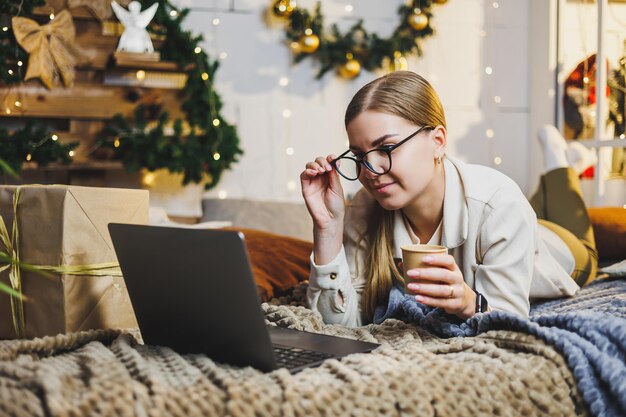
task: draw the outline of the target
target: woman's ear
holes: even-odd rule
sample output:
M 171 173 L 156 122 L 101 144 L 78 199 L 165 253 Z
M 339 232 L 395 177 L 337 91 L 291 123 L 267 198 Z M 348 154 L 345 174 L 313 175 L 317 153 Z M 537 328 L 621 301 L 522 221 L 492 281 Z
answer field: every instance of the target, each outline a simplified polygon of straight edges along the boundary
M 432 140 L 434 141 L 435 149 L 435 154 L 441 157 L 443 157 L 446 151 L 447 145 L 447 134 L 446 130 L 444 126 L 438 125 L 433 131 Z

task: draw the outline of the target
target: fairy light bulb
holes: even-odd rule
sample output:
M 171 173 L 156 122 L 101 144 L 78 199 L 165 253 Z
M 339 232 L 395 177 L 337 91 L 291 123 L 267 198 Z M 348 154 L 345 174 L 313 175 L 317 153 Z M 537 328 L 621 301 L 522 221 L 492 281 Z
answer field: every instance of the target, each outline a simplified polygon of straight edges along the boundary
M 489 138 L 493 138 L 495 135 L 495 133 L 493 129 L 487 129 L 485 133 L 488 139 Z
M 221 52 L 219 55 L 219 58 L 222 60 L 226 59 L 228 56 L 229 55 L 225 52 Z
M 54 13 L 50 13 L 49 18 L 51 19 L 49 20 L 54 20 L 55 16 L 55 15 Z
M 220 126 L 220 120 L 216 118 L 212 121 L 213 126 L 217 127 Z
M 2 29 L 2 31 L 7 32 L 8 31 L 8 27 L 6 26 L 5 25 Z
M 70 150 L 68 153 L 69 156 L 72 157 L 76 154 L 75 153 L 73 150 Z
M 495 97 L 494 95 L 494 102 L 498 104 L 501 103 L 502 100 L 501 97 L 496 95 Z
M 289 78 L 287 77 L 281 77 L 279 80 L 279 85 L 283 87 L 287 86 L 289 83 Z
M 172 17 L 176 17 L 178 16 L 178 12 L 175 10 L 171 10 L 169 13 L 170 16 Z
M 58 135 L 54 134 L 51 136 L 51 138 L 53 141 L 57 141 L 59 139 Z
M 202 51 L 201 46 L 200 48 L 199 46 L 195 48 L 194 51 L 195 54 L 200 54 Z
M 494 159 L 494 163 L 495 165 L 499 165 L 503 162 L 502 161 L 501 157 L 497 156 Z
M 136 73 L 136 77 L 139 82 L 140 80 L 140 82 L 145 80 L 146 74 L 144 70 L 138 70 Z
M 345 11 L 348 13 L 350 13 L 354 10 L 354 6 L 350 4 L 347 4 L 345 7 Z
M 19 67 L 23 66 L 23 62 L 21 60 L 17 62 L 17 64 Z
M 17 99 L 14 103 L 15 107 L 16 107 L 20 108 L 22 106 L 22 102 L 18 100 Z
M 493 68 L 491 66 L 487 66 L 485 69 L 485 73 L 488 75 L 491 75 L 493 72 Z
M 121 144 L 120 140 L 119 138 L 115 138 L 114 143 L 115 144 L 113 144 L 115 148 L 119 148 Z
M 221 157 L 221 155 L 217 152 L 216 151 L 213 155 L 213 159 L 216 161 L 218 161 Z
M 312 35 L 313 33 L 312 29 L 308 28 L 306 30 L 305 28 L 304 34 L 308 36 Z
M 207 79 L 208 81 L 209 75 L 207 74 L 209 73 L 203 72 L 201 76 L 202 80 L 206 81 Z
M 31 161 L 32 157 L 33 156 L 29 153 L 28 155 L 27 153 L 26 160 L 27 161 Z
M 227 198 L 228 194 L 226 190 L 220 190 L 218 193 L 218 198 L 221 199 L 225 199 Z
M 212 20 L 212 24 L 215 26 L 218 26 L 220 24 L 220 20 L 219 18 L 215 18 Z
M 290 109 L 284 109 L 282 112 L 282 116 L 285 118 L 290 118 L 292 113 Z
M 285 153 L 289 156 L 290 156 L 294 155 L 295 151 L 293 147 L 288 147 L 285 149 Z
M 492 6 L 494 9 L 498 9 L 499 8 L 499 4 L 498 2 L 494 2 L 493 1 Z
M 9 69 L 8 72 L 9 75 L 13 75 L 14 73 L 12 69 Z

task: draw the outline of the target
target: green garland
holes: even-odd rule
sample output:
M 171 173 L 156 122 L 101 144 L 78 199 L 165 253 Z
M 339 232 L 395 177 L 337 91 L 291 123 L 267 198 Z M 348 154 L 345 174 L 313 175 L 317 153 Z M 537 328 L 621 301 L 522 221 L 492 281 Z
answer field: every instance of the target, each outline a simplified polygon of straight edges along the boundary
M 185 121 L 191 132 L 185 135 L 182 128 L 183 120 L 176 120 L 171 122 L 167 113 L 152 115 L 139 105 L 132 118 L 126 118 L 118 113 L 99 135 L 99 144 L 113 149 L 114 159 L 122 161 L 127 170 L 134 171 L 144 168 L 151 170 L 165 168 L 173 172 L 183 173 L 183 183 L 205 182 L 207 188 L 212 188 L 217 184 L 224 170 L 229 168 L 243 152 L 239 147 L 239 140 L 235 127 L 227 122 L 221 115 L 222 101 L 212 86 L 218 62 L 210 63 L 207 54 L 198 46 L 202 38 L 182 29 L 182 22 L 189 13 L 189 9 L 179 10 L 167 0 L 157 0 L 159 7 L 149 30 L 165 38 L 159 52 L 163 60 L 176 62 L 180 68 L 186 68 L 188 79 L 182 93 L 184 98 L 182 109 L 186 116 Z M 0 26 L 0 84 L 8 85 L 23 82 L 28 55 L 16 42 L 9 24 L 5 32 Z M 0 15 L 7 21 L 14 15 L 31 17 L 33 8 L 45 4 L 45 0 L 24 0 L 16 4 L 15 0 L 0 0 Z M 22 152 L 0 150 L 0 172 L 6 166 L 19 169 L 27 154 L 28 143 L 14 145 Z M 46 159 L 60 154 L 76 144 L 63 145 L 56 141 L 50 141 L 45 149 L 56 147 L 56 151 L 44 153 L 37 151 L 38 159 L 30 151 L 32 160 L 44 165 L 52 161 L 70 162 L 67 154 L 56 159 Z M 34 124 L 22 131 L 32 133 L 36 127 L 39 137 L 51 137 L 50 133 L 45 131 L 43 126 Z M 19 131 L 12 134 L 0 131 L 0 139 L 9 138 L 15 141 L 28 139 Z M 174 125 L 174 135 L 165 135 L 166 127 L 169 123 Z M 144 7 L 154 4 L 154 0 L 140 0 Z M 156 126 L 149 128 L 150 121 L 156 121 Z M 17 61 L 22 61 L 24 65 L 18 66 Z
M 184 100 L 182 107 L 190 132 L 184 135 L 182 120 L 174 120 L 174 135 L 165 135 L 165 128 L 169 123 L 169 115 L 165 112 L 158 116 L 156 126 L 148 129 L 149 113 L 142 105 L 136 109 L 133 120 L 125 119 L 120 115 L 116 115 L 112 122 L 103 130 L 102 143 L 115 150 L 116 158 L 121 159 L 128 170 L 133 171 L 143 168 L 150 170 L 165 168 L 172 172 L 183 173 L 183 184 L 194 182 L 205 182 L 205 188 L 210 189 L 217 184 L 224 170 L 228 169 L 243 152 L 239 147 L 239 140 L 235 127 L 225 121 L 221 114 L 222 102 L 213 87 L 213 82 L 218 65 L 217 60 L 210 64 L 207 54 L 198 46 L 203 36 L 193 36 L 190 32 L 180 29 L 189 9 L 179 10 L 167 0 L 158 0 L 159 7 L 150 28 L 154 33 L 166 36 L 160 51 L 162 59 L 175 62 L 182 68 L 187 68 L 188 80 L 183 90 Z M 140 0 L 144 6 L 152 5 L 153 0 Z
M 289 43 L 298 42 L 306 35 L 305 31 L 308 29 L 319 38 L 319 47 L 312 53 L 297 53 L 293 59 L 296 63 L 310 57 L 316 58 L 319 62 L 321 67 L 317 75 L 318 79 L 333 68 L 340 68 L 352 57 L 358 61 L 364 69 L 371 71 L 383 67 L 388 60 L 393 62 L 398 52 L 403 55 L 415 53 L 421 57 L 422 51 L 417 40 L 433 34 L 433 29 L 430 24 L 433 4 L 442 4 L 446 1 L 422 0 L 412 0 L 411 4 L 402 5 L 398 10 L 400 22 L 390 37 L 385 39 L 373 34 L 368 33 L 363 26 L 361 19 L 344 34 L 340 32 L 336 24 L 331 25 L 330 33 L 326 31 L 319 1 L 315 11 L 312 15 L 307 9 L 295 8 L 288 18 L 286 30 L 286 37 Z M 417 11 L 428 16 L 428 24 L 419 30 L 409 25 L 409 16 Z
M 36 162 L 39 166 L 45 166 L 52 162 L 71 163 L 70 151 L 77 147 L 78 143 L 63 144 L 42 125 L 31 120 L 27 122 L 23 128 L 18 130 L 10 131 L 4 128 L 0 128 L 0 171 L 10 175 L 15 175 L 20 172 L 23 162 L 26 161 Z

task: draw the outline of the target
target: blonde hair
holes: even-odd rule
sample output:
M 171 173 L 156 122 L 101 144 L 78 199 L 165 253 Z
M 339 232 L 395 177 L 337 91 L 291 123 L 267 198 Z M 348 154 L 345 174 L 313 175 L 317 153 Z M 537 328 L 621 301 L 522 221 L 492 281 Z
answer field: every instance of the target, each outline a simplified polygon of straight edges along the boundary
M 348 105 L 345 116 L 345 127 L 355 118 L 364 111 L 373 110 L 397 116 L 409 121 L 418 126 L 446 126 L 444 110 L 439 98 L 432 86 L 422 77 L 411 71 L 396 71 L 370 82 L 359 90 Z M 369 255 L 366 259 L 364 272 L 366 280 L 361 309 L 366 319 L 371 320 L 377 305 L 386 303 L 389 292 L 394 282 L 402 282 L 402 276 L 393 259 L 393 227 L 394 215 L 392 211 L 385 210 L 376 202 L 367 223 L 372 226 L 366 236 L 362 235 L 357 245 L 360 245 L 360 240 L 368 238 Z

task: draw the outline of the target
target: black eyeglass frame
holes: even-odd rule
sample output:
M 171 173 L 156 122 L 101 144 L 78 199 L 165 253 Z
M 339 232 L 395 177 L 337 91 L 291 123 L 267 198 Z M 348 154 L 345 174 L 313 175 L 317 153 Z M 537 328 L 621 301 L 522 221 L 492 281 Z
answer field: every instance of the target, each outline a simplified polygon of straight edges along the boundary
M 392 161 L 391 152 L 393 151 L 406 142 L 425 130 L 432 130 L 437 127 L 432 126 L 423 126 L 404 139 L 396 144 L 392 145 L 387 145 L 368 151 L 359 158 L 347 156 L 346 155 L 351 152 L 350 148 L 338 157 L 331 161 L 331 166 L 344 178 L 350 181 L 354 181 L 358 179 L 360 175 L 362 165 L 371 172 L 377 175 L 383 175 L 389 172 L 392 167 Z M 381 151 L 386 153 L 389 160 L 389 168 L 383 172 L 377 172 L 365 159 L 366 155 L 372 152 L 376 152 L 377 151 Z M 342 171 L 337 168 L 337 162 L 341 159 L 348 159 L 355 162 L 357 167 L 357 173 L 356 178 L 349 178 L 340 172 Z

